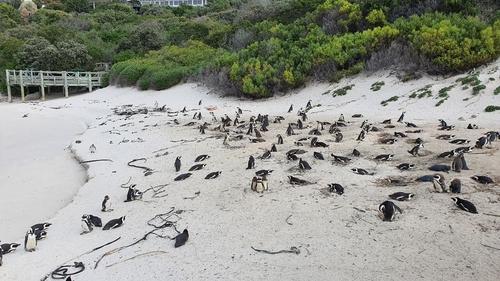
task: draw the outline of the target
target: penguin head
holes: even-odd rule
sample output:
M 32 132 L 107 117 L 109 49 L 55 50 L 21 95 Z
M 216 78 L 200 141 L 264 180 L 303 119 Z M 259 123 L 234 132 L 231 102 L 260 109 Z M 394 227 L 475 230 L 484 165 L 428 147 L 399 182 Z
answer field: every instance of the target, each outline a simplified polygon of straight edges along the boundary
M 85 220 L 90 218 L 90 216 L 85 214 L 85 215 L 82 216 L 82 220 Z
M 107 195 L 105 195 L 104 199 L 107 200 L 109 200 L 109 196 Z
M 441 181 L 442 177 L 443 179 L 442 175 L 438 174 L 434 174 L 436 175 L 433 175 L 433 178 L 438 181 Z
M 478 176 L 473 176 L 470 178 L 477 181 L 478 180 Z
M 453 197 L 451 198 L 456 204 L 458 202 L 459 198 L 457 197 Z
M 410 193 L 408 195 L 408 199 L 412 199 L 415 195 L 416 194 Z
M 414 168 L 415 166 L 415 164 L 409 164 L 408 167 L 410 168 Z
M 122 218 L 121 216 L 121 221 L 124 222 L 126 217 L 127 216 L 123 216 Z
M 32 235 L 33 233 L 33 229 L 29 228 L 27 232 L 28 235 Z
M 10 248 L 11 250 L 15 250 L 16 248 L 20 246 L 20 244 L 16 243 L 12 243 L 11 245 L 10 243 Z

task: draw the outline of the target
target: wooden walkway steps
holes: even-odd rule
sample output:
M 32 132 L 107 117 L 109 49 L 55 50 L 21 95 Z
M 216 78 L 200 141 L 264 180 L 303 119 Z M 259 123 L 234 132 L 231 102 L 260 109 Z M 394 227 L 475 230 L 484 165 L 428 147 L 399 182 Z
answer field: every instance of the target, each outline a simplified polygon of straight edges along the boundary
M 6 78 L 7 86 L 8 102 L 12 102 L 11 90 L 11 86 L 19 85 L 21 89 L 21 95 L 22 101 L 25 101 L 25 86 L 39 86 L 40 88 L 42 100 L 45 100 L 45 89 L 47 86 L 47 90 L 51 86 L 58 86 L 63 87 L 65 97 L 69 97 L 69 87 L 87 87 L 90 93 L 93 88 L 106 86 L 104 84 L 104 75 L 108 72 L 77 72 L 55 71 L 42 71 L 20 70 L 6 70 Z

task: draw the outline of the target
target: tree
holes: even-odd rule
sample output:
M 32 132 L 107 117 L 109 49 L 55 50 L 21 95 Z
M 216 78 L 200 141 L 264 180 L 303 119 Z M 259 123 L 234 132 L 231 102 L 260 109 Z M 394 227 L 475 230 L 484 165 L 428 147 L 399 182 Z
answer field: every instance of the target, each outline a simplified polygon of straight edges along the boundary
M 63 2 L 62 2 L 64 6 L 66 11 L 69 12 L 86 13 L 90 11 L 91 7 L 91 6 L 88 0 L 63 0 Z
M 11 28 L 19 24 L 21 21 L 20 13 L 12 6 L 6 3 L 0 3 L 0 32 L 2 32 L 7 29 Z

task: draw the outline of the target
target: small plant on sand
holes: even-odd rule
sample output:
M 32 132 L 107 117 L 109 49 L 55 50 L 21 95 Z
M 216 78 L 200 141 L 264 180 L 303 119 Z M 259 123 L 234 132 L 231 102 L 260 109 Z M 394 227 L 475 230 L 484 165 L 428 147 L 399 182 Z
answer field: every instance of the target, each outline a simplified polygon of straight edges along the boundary
M 490 105 L 486 107 L 484 111 L 487 112 L 493 112 L 499 110 L 500 110 L 500 106 L 498 106 Z
M 400 98 L 397 96 L 392 96 L 392 97 L 388 99 L 381 102 L 382 107 L 383 106 L 386 106 L 389 102 L 393 102 L 398 100 Z
M 338 89 L 334 90 L 332 96 L 334 97 L 338 96 L 342 96 L 346 95 L 348 90 L 351 90 L 354 85 L 355 84 L 351 84 Z
M 493 94 L 494 92 L 494 95 L 496 95 L 500 94 L 500 86 L 499 86 L 494 90 Z
M 378 81 L 372 84 L 370 89 L 373 91 L 379 91 L 384 84 L 385 86 L 385 82 L 383 81 Z
M 475 86 L 480 84 L 481 83 L 478 77 L 479 73 L 475 72 L 464 77 L 457 79 L 456 82 L 460 82 L 462 85 L 466 85 Z
M 431 89 L 432 85 L 426 85 L 426 86 L 415 91 L 408 97 L 413 98 L 419 97 L 418 98 L 420 99 L 424 97 L 432 97 L 432 91 Z
M 480 91 L 486 88 L 486 86 L 481 84 L 478 85 L 473 87 L 473 91 L 472 94 L 475 95 L 479 94 Z
M 437 107 L 439 107 L 443 102 L 444 104 L 444 100 L 445 101 L 449 98 L 445 98 L 440 100 L 434 105 Z

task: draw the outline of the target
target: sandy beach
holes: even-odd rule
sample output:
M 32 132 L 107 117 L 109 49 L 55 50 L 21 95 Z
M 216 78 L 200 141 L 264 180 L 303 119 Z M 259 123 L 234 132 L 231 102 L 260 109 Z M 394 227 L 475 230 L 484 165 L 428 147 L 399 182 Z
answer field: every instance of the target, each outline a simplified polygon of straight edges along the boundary
M 458 209 L 451 200 L 452 194 L 435 192 L 431 182 L 415 182 L 416 177 L 435 173 L 427 169 L 432 164 L 451 164 L 451 159 L 437 159 L 436 155 L 460 146 L 435 138 L 440 135 L 438 118 L 457 127 L 448 133 L 474 142 L 487 131 L 499 131 L 500 114 L 483 112 L 487 105 L 500 105 L 500 96 L 492 94 L 500 80 L 499 61 L 480 69 L 479 78 L 487 88 L 474 96 L 455 81 L 463 75 L 446 78 L 427 77 L 403 83 L 388 71 L 360 75 L 332 84 L 313 84 L 296 92 L 263 100 L 252 100 L 220 96 L 214 91 L 189 82 L 163 91 L 138 91 L 132 88 L 107 87 L 88 94 L 43 102 L 0 104 L 0 182 L 0 241 L 22 243 L 26 229 L 33 224 L 44 221 L 52 223 L 46 239 L 39 241 L 37 251 L 30 253 L 21 248 L 3 257 L 0 280 L 39 280 L 61 265 L 81 261 L 86 269 L 72 280 L 397 280 L 456 280 L 497 280 L 500 275 L 500 192 L 498 184 L 483 186 L 469 178 L 474 175 L 487 175 L 500 183 L 500 141 L 465 155 L 470 171 L 444 173 L 447 185 L 454 177 L 462 180 L 462 198 L 473 201 L 480 214 L 471 214 Z M 269 131 L 262 132 L 264 142 L 252 143 L 245 128 L 229 127 L 229 143 L 223 146 L 224 133 L 216 129 L 220 122 L 213 121 L 211 113 L 219 120 L 226 114 L 234 120 L 237 108 L 243 109 L 239 120 L 246 121 L 259 114 L 269 114 Z M 348 126 L 340 128 L 344 138 L 340 143 L 325 129 L 318 137 L 328 148 L 310 147 L 310 139 L 296 144 L 322 121 L 334 122 L 344 114 Z M 378 215 L 378 206 L 396 191 L 415 193 L 415 200 L 395 203 L 404 211 L 392 222 L 383 222 Z M 123 216 L 127 219 L 122 227 L 108 231 L 96 228 L 90 233 L 81 236 L 81 217 L 85 213 L 101 217 L 104 222 Z M 274 169 L 269 178 L 269 190 L 261 195 L 250 190 L 250 182 L 256 170 Z M 298 122 L 297 110 L 304 108 L 309 99 L 313 106 L 302 129 L 287 137 L 285 133 L 289 123 Z M 158 223 L 159 213 L 176 227 L 167 227 L 135 245 L 109 254 L 105 253 L 139 240 Z M 203 154 L 210 155 L 204 168 L 182 182 L 172 180 L 195 164 L 194 159 Z M 305 149 L 302 156 L 313 168 L 308 171 L 299 170 L 297 161 L 288 160 L 285 153 L 292 149 Z M 186 228 L 191 234 L 185 246 L 176 249 L 169 238 Z M 382 130 L 370 133 L 362 143 L 356 140 L 364 119 Z M 392 146 L 379 141 L 394 134 L 419 129 Z M 145 192 L 141 200 L 124 202 L 129 184 Z M 279 133 L 285 140 L 268 160 L 258 158 L 276 142 Z M 455 84 L 443 105 L 435 106 L 439 89 Z M 418 137 L 426 143 L 419 157 L 408 155 Z M 326 191 L 329 182 L 344 185 L 345 193 L 340 195 Z M 101 201 L 108 194 L 113 205 L 113 212 L 101 212 Z M 433 97 L 413 98 L 409 96 L 428 85 Z M 331 153 L 353 158 L 347 165 L 334 163 Z M 416 164 L 415 170 L 401 172 L 395 167 L 404 161 Z M 304 186 L 291 185 L 287 176 L 299 177 L 312 183 Z M 396 122 L 402 111 L 406 112 L 405 121 L 416 123 L 417 129 Z M 373 157 L 384 153 L 396 155 L 392 161 L 375 161 Z M 354 85 L 345 95 L 332 96 L 334 91 L 348 85 Z M 256 169 L 245 170 L 249 155 L 256 157 Z M 130 110 L 147 109 L 147 113 L 117 115 L 126 108 Z M 351 168 L 364 168 L 374 175 L 355 175 Z M 293 253 L 268 254 L 253 249 L 276 251 L 292 249 Z M 174 160 L 182 155 L 181 172 L 175 172 Z M 218 178 L 207 180 L 204 176 L 215 171 L 223 172 Z M 385 83 L 378 92 L 369 89 L 378 80 Z M 388 178 L 404 180 L 404 185 L 387 184 Z M 91 253 L 86 252 L 121 237 L 118 241 Z M 206 134 L 200 135 L 198 125 L 209 123 Z M 395 128 L 386 128 L 382 121 L 390 118 Z M 323 153 L 325 160 L 313 159 L 314 151 Z M 134 163 L 150 170 L 129 166 L 130 160 L 143 159 Z M 352 149 L 360 150 L 361 157 L 351 157 Z M 100 160 L 108 160 L 79 165 L 78 161 Z M 285 118 L 281 123 L 271 122 L 278 116 Z M 400 96 L 397 100 L 380 105 L 394 96 Z M 478 129 L 467 129 L 468 124 L 477 124 Z M 199 111 L 202 120 L 192 119 Z M 288 113 L 291 103 L 295 109 Z

